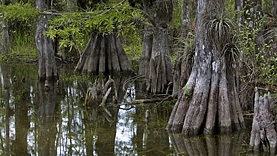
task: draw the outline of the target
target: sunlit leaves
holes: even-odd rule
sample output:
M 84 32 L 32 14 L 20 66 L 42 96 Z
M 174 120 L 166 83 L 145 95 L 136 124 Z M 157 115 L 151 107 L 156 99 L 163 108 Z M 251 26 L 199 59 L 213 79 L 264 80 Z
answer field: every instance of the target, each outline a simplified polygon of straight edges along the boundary
M 106 3 L 100 4 L 95 8 L 89 9 L 84 12 L 65 13 L 60 16 L 56 16 L 49 22 L 50 26 L 49 25 L 49 30 L 46 34 L 53 39 L 58 35 L 61 39 L 60 47 L 69 47 L 76 46 L 84 47 L 89 37 L 89 33 L 93 31 L 97 31 L 104 35 L 111 33 L 116 29 L 119 34 L 123 35 L 127 33 L 136 29 L 134 21 L 145 21 L 141 15 L 140 11 L 131 9 L 127 1 L 121 4 L 119 0 L 113 0 Z
M 33 21 L 37 20 L 37 18 L 39 14 L 38 10 L 34 7 L 31 6 L 31 4 L 27 3 L 20 2 L 20 3 L 11 4 L 6 6 L 7 5 L 0 5 L 0 6 L 1 13 L 3 13 L 3 19 L 8 22 L 15 22 L 15 21 L 27 24 L 32 22 L 29 21 Z

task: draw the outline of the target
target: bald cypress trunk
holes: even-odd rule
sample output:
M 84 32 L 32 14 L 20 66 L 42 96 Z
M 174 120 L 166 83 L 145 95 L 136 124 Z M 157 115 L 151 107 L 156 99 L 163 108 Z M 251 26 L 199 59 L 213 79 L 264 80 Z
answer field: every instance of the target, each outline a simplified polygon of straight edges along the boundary
M 168 35 L 169 23 L 171 19 L 173 8 L 172 1 L 170 0 L 163 1 L 159 0 L 153 1 L 143 1 L 145 12 L 150 15 L 151 21 L 153 25 L 152 27 L 147 27 L 146 31 L 152 31 L 150 32 L 145 32 L 143 44 L 143 49 L 142 53 L 141 58 L 139 73 L 145 75 L 147 79 L 147 90 L 153 93 L 160 93 L 164 91 L 168 83 L 172 81 L 172 65 L 170 59 L 169 52 L 168 39 Z
M 214 0 L 210 1 L 206 0 L 198 0 L 197 17 L 197 28 L 196 45 L 193 68 L 189 78 L 176 103 L 170 117 L 167 128 L 176 132 L 182 132 L 186 135 L 195 135 L 200 133 L 213 134 L 217 129 L 221 133 L 227 133 L 232 132 L 233 128 L 237 130 L 245 127 L 238 98 L 235 81 L 234 69 L 228 53 L 223 56 L 221 52 L 222 50 L 208 35 L 205 23 L 207 18 L 211 19 L 215 18 L 217 14 L 224 13 L 224 1 L 218 0 Z
M 120 72 L 126 72 L 131 71 L 131 66 L 124 50 L 121 42 L 115 30 L 113 33 L 105 36 L 98 34 L 97 33 L 92 35 L 90 40 L 75 69 L 76 72 L 78 72 L 86 74 L 96 74 L 94 75 L 101 74 L 112 74 Z
M 55 55 L 54 47 L 51 39 L 44 34 L 44 32 L 48 30 L 48 21 L 50 17 L 49 15 L 40 15 L 38 20 L 35 39 L 36 40 L 36 44 L 39 55 L 39 69 L 38 74 L 39 80 L 43 81 L 47 79 L 48 80 L 56 80 L 58 77 L 56 66 Z M 41 9 L 45 9 L 50 8 L 49 3 L 50 5 L 50 2 L 46 0 L 37 0 L 37 8 L 41 10 Z

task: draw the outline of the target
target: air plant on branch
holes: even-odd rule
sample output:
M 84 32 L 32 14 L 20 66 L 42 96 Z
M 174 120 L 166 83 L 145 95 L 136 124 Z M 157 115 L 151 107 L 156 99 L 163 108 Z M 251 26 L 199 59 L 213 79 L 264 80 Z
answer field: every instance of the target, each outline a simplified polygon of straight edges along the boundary
M 203 22 L 202 22 L 204 25 L 202 27 L 207 35 L 207 38 L 217 47 L 219 51 L 223 51 L 222 50 L 227 43 L 229 42 L 233 35 L 232 30 L 234 26 L 233 22 L 222 13 L 213 18 L 210 18 L 210 15 L 206 14 L 207 15 L 203 15 Z

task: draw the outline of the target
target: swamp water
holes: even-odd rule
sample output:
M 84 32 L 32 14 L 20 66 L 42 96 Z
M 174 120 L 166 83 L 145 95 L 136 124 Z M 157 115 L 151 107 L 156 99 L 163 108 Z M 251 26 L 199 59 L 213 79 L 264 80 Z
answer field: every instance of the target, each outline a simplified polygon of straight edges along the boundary
M 173 107 L 165 104 L 146 104 L 126 105 L 122 102 L 115 104 L 107 104 L 107 109 L 111 112 L 111 116 L 106 113 L 102 107 L 91 107 L 88 109 L 84 107 L 85 91 L 84 83 L 79 82 L 75 79 L 67 80 L 60 80 L 58 84 L 50 85 L 50 89 L 47 93 L 43 83 L 39 83 L 37 77 L 37 65 L 14 64 L 16 65 L 1 65 L 0 71 L 1 79 L 1 89 L 0 96 L 1 100 L 0 115 L 0 155 L 33 155 L 43 156 L 66 155 L 108 156 L 117 155 L 153 155 L 161 156 L 165 155 L 204 156 L 228 156 L 251 155 L 247 152 L 250 134 L 250 131 L 239 132 L 230 135 L 202 136 L 192 137 L 186 138 L 179 134 L 171 134 L 164 130 Z M 138 92 L 133 84 L 129 89 L 133 91 L 129 94 L 122 92 L 122 84 L 127 78 L 115 79 L 119 95 L 119 101 L 126 101 L 139 98 Z M 60 75 L 70 75 L 73 69 L 59 69 Z M 150 118 L 148 123 L 143 122 L 146 109 L 150 110 Z M 25 82 L 22 80 L 25 76 Z

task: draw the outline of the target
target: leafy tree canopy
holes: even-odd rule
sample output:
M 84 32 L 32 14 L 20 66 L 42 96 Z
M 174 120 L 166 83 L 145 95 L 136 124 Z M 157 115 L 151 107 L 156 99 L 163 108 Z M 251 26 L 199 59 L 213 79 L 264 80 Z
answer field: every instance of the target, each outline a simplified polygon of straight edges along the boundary
M 6 5 L 0 5 L 0 11 L 4 17 L 0 19 L 10 23 L 14 23 L 19 22 L 23 24 L 25 24 L 32 23 L 36 21 L 39 14 L 38 10 L 29 3 L 25 3 L 21 2 L 18 3 Z
M 124 35 L 137 32 L 136 24 L 145 23 L 145 20 L 140 10 L 132 9 L 128 1 L 124 0 L 123 1 L 115 0 L 110 0 L 109 2 L 95 5 L 97 7 L 85 9 L 85 13 L 81 10 L 69 13 L 48 13 L 56 16 L 50 20 L 49 27 L 49 31 L 45 33 L 52 39 L 56 38 L 58 36 L 61 38 L 60 43 L 60 47 L 70 47 L 70 49 L 73 47 L 77 48 L 80 47 L 84 47 L 86 43 L 88 35 L 92 30 L 96 30 L 100 33 L 104 35 L 111 33 L 115 30 L 121 35 L 125 36 Z M 44 13 L 47 14 L 47 12 Z

